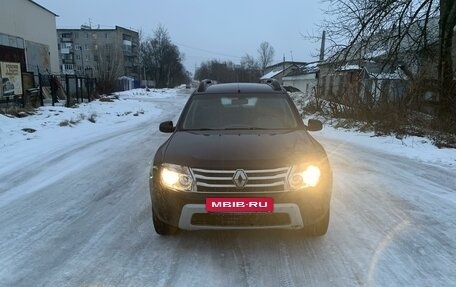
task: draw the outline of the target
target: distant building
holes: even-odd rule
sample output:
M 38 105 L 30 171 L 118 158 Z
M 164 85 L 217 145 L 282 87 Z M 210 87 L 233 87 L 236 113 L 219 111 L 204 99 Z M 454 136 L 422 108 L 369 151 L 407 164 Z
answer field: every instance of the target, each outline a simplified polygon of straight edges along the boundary
M 361 103 L 368 103 L 372 105 L 376 105 L 383 101 L 396 101 L 404 96 L 407 85 L 407 77 L 401 69 L 390 66 L 370 60 L 360 59 L 356 60 L 333 62 L 323 62 L 318 65 L 319 69 L 318 85 L 317 89 L 318 93 L 318 97 L 351 106 Z
M 114 64 L 119 66 L 119 77 L 123 76 L 136 79 L 139 79 L 139 34 L 135 31 L 117 26 L 112 29 L 95 29 L 88 26 L 81 26 L 81 29 L 57 29 L 59 56 L 62 74 L 66 74 L 82 76 L 96 77 L 101 73 L 100 69 L 110 69 Z
M 39 71 L 44 73 L 47 71 L 51 73 L 59 73 L 59 64 L 57 47 L 56 26 L 55 18 L 57 15 L 44 7 L 30 0 L 0 0 L 0 62 L 16 62 L 21 64 L 22 72 L 34 72 L 35 74 Z
M 271 78 L 272 79 L 276 79 L 280 84 L 284 84 L 282 78 L 298 70 L 307 63 L 303 62 L 286 61 L 284 61 L 286 62 L 282 62 L 266 67 L 265 72 L 265 73 L 260 79 L 262 80 Z
M 297 88 L 307 96 L 311 96 L 315 95 L 315 93 L 318 83 L 318 78 L 319 70 L 318 66 L 319 62 L 313 62 L 302 66 L 298 69 L 293 72 L 282 78 L 284 86 L 291 86 Z

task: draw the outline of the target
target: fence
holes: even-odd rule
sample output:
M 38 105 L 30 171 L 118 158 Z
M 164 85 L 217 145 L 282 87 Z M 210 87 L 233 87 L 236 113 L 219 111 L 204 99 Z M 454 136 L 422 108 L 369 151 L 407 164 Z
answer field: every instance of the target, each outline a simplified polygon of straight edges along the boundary
M 96 78 L 85 77 L 81 77 L 74 75 L 69 75 L 45 74 L 22 73 L 22 95 L 0 96 L 0 112 L 4 113 L 23 108 L 37 107 L 50 104 L 54 105 L 59 102 L 65 104 L 65 106 L 70 107 L 77 103 L 86 101 L 89 102 L 95 98 L 97 81 Z
M 41 74 L 38 75 L 39 87 L 39 95 L 40 105 L 45 105 L 45 99 L 49 99 L 53 105 L 61 100 L 65 100 L 65 105 L 69 107 L 76 103 L 83 102 L 86 100 L 89 102 L 95 98 L 97 82 L 95 78 L 81 77 L 74 75 L 63 75 Z

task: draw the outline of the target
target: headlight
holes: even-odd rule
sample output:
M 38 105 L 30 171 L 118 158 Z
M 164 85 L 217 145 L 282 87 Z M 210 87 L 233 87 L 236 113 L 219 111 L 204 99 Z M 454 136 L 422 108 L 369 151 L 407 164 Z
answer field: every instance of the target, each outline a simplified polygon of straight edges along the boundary
M 319 183 L 321 172 L 319 167 L 315 165 L 301 165 L 299 166 L 294 166 L 291 171 L 288 177 L 288 184 L 291 190 L 297 190 L 308 187 L 315 187 Z
M 181 166 L 172 164 L 162 164 L 162 165 L 159 171 L 159 174 L 161 182 L 164 186 L 173 190 L 182 191 L 192 191 L 194 182 L 193 177 L 188 167 Z

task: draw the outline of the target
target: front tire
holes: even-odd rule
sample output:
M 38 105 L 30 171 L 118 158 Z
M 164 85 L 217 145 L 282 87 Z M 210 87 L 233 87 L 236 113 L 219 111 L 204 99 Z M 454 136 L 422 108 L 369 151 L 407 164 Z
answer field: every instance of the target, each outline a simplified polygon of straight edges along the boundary
M 330 214 L 330 210 L 328 209 L 327 213 L 325 215 L 321 220 L 314 224 L 307 226 L 304 227 L 303 232 L 304 230 L 305 235 L 312 236 L 322 236 L 326 234 L 328 229 L 329 223 Z
M 170 225 L 160 220 L 154 211 L 153 209 L 152 211 L 153 223 L 156 233 L 160 235 L 173 235 L 177 233 L 178 229 L 177 227 Z

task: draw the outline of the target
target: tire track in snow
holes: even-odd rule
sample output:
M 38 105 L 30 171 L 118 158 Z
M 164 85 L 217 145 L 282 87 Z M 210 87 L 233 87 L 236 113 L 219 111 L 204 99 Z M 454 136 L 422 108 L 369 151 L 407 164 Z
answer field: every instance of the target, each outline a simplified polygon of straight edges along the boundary
M 241 242 L 240 241 L 239 236 L 236 236 L 236 244 L 234 245 L 233 254 L 234 258 L 242 273 L 242 276 L 246 283 L 246 287 L 254 286 L 256 285 L 254 281 L 252 283 L 252 278 L 250 273 L 250 265 L 247 260 L 246 257 L 245 253 L 240 246 L 245 245 Z
M 281 264 L 282 268 L 280 268 L 280 276 L 279 278 L 280 286 L 287 287 L 296 287 L 293 278 L 291 271 L 290 256 L 288 251 L 287 246 L 283 241 L 284 240 L 280 240 L 279 243 L 279 252 Z

